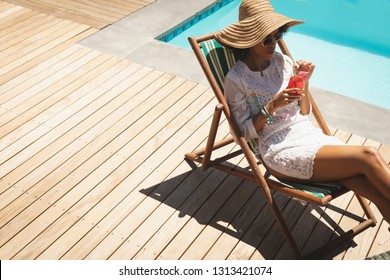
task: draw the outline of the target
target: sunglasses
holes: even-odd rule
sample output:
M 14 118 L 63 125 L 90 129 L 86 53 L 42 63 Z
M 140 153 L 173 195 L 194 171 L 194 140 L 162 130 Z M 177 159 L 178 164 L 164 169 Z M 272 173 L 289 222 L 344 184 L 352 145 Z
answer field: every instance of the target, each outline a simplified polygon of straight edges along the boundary
M 270 36 L 272 35 L 266 37 L 266 38 L 261 41 L 262 45 L 265 46 L 270 45 L 273 41 L 277 42 L 282 39 L 282 38 L 284 34 L 284 32 L 280 32 L 276 33 L 274 36 Z

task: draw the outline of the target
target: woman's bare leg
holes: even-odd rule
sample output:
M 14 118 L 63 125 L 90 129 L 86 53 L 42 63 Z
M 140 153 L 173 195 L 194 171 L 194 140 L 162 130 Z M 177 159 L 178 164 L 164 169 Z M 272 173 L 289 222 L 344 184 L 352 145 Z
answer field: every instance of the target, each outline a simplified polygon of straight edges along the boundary
M 369 182 L 365 176 L 361 175 L 362 176 L 357 176 L 344 180 L 340 181 L 344 186 L 352 190 L 356 189 L 354 192 L 362 196 L 367 198 L 375 204 L 385 220 L 390 222 L 390 202 L 384 198 L 380 193 L 376 191 L 375 187 Z
M 376 149 L 370 147 L 352 146 L 323 146 L 317 153 L 314 161 L 313 174 L 311 181 L 338 181 L 361 175 L 366 177 L 371 186 L 366 194 L 365 188 L 351 189 L 355 192 L 364 196 L 369 195 L 373 187 L 378 192 L 390 203 L 390 170 Z
M 309 181 L 313 182 L 340 181 L 348 188 L 371 201 L 376 205 L 386 221 L 390 223 L 390 169 L 380 155 L 376 149 L 370 147 L 354 146 L 323 146 L 317 153 L 314 161 L 313 176 Z M 277 172 L 271 172 L 277 177 L 289 180 L 295 180 L 297 179 L 287 177 Z
M 312 181 L 341 181 L 345 186 L 361 196 L 365 197 L 375 203 L 385 220 L 390 223 L 390 170 L 389 168 L 376 149 L 370 147 L 352 146 L 323 146 L 317 153 L 314 162 Z

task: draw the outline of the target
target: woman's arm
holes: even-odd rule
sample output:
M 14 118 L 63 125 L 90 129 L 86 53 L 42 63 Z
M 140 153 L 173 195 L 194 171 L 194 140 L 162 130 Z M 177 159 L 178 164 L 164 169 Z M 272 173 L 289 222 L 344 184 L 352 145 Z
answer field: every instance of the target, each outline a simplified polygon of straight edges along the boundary
M 267 123 L 269 120 L 267 114 L 271 115 L 279 108 L 287 105 L 292 102 L 301 98 L 301 95 L 293 94 L 289 92 L 293 91 L 298 89 L 287 89 L 277 95 L 267 104 L 262 109 L 259 113 L 252 117 L 250 113 L 250 110 L 246 100 L 245 88 L 237 81 L 233 80 L 228 76 L 225 81 L 225 94 L 231 113 L 236 121 L 242 133 L 246 140 L 250 140 L 258 137 L 258 134 Z
M 253 120 L 252 120 L 249 107 L 246 101 L 245 89 L 240 82 L 232 79 L 231 77 L 227 76 L 225 80 L 225 96 L 229 106 L 230 111 L 236 122 L 237 122 L 238 126 L 246 140 L 250 140 L 258 137 L 257 132 L 253 124 Z
M 304 95 L 300 101 L 299 99 L 299 104 L 301 109 L 300 110 L 301 114 L 303 115 L 307 115 L 309 114 L 311 109 L 310 96 L 309 86 L 309 82 L 307 81 L 305 85 Z
M 298 71 L 305 71 L 309 73 L 305 84 L 304 96 L 302 98 L 299 102 L 301 109 L 300 111 L 302 115 L 308 115 L 310 112 L 311 107 L 310 98 L 309 84 L 309 80 L 314 71 L 315 67 L 315 65 L 309 61 L 302 60 L 298 60 L 297 63 L 300 66 L 295 70 Z
M 268 103 L 264 106 L 266 110 L 266 112 L 270 113 L 271 115 L 278 109 L 288 105 L 289 104 L 293 102 L 298 100 L 299 102 L 303 100 L 306 96 L 303 94 L 296 94 L 292 92 L 301 91 L 303 90 L 300 88 L 288 88 L 284 90 L 275 95 L 273 99 Z M 262 129 L 267 122 L 267 118 L 261 112 L 253 118 L 253 123 L 256 130 L 258 132 Z

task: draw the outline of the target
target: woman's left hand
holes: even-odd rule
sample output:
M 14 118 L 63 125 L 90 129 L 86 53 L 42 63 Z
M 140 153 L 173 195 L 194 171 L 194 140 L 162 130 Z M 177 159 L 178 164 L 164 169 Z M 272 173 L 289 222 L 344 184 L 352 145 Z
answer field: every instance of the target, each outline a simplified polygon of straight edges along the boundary
M 296 70 L 301 71 L 305 71 L 309 73 L 307 79 L 309 80 L 314 71 L 315 67 L 315 66 L 312 62 L 304 60 L 298 60 L 296 61 L 299 66 Z

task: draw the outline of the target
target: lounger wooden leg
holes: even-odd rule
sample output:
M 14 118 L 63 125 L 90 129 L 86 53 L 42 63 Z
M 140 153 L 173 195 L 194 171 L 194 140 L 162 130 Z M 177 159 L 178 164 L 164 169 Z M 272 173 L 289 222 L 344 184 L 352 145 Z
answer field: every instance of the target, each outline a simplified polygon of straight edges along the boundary
M 210 160 L 214 145 L 218 128 L 221 116 L 221 114 L 223 110 L 223 106 L 222 104 L 218 104 L 215 108 L 209 135 L 204 154 L 204 158 L 202 164 L 202 169 L 203 171 L 207 169 L 210 165 Z
M 214 165 L 216 163 L 227 160 L 238 155 L 242 153 L 241 151 L 232 153 L 218 159 L 217 162 L 211 161 L 211 155 L 214 150 L 221 148 L 234 142 L 234 137 L 229 137 L 220 141 L 216 142 L 215 141 L 220 121 L 221 116 L 223 109 L 223 104 L 218 104 L 215 109 L 206 146 L 206 147 L 186 154 L 185 157 L 187 159 L 196 162 L 201 163 L 203 171 Z
M 372 210 L 369 206 L 367 202 L 367 200 L 362 197 L 358 195 L 356 195 L 356 197 L 358 200 L 365 213 L 367 217 L 367 219 L 372 221 L 372 226 L 374 226 L 377 222 L 376 218 Z
M 205 153 L 206 148 L 202 148 L 193 152 L 187 153 L 185 154 L 185 158 L 189 160 L 197 162 L 202 164 L 203 162 L 203 157 Z M 213 145 L 211 150 L 213 151 L 217 149 L 221 148 L 234 142 L 234 141 L 233 137 L 228 137 L 230 138 L 227 138 L 217 142 Z M 243 153 L 240 150 L 229 155 L 222 157 L 216 161 L 220 162 L 226 160 Z M 215 167 L 213 163 L 215 162 L 210 160 L 209 167 L 211 166 Z

